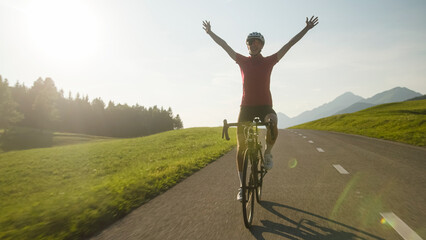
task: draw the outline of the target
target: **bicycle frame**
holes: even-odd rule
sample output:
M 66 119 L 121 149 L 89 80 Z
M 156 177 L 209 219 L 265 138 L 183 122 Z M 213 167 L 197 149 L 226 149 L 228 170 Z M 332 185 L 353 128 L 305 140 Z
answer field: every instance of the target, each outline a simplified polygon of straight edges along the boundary
M 263 181 L 263 177 L 266 175 L 267 171 L 263 166 L 262 144 L 259 140 L 259 126 L 264 126 L 271 127 L 271 122 L 261 123 L 259 118 L 255 118 L 251 123 L 232 123 L 228 124 L 226 118 L 224 121 L 222 136 L 229 140 L 228 129 L 232 126 L 237 126 L 244 127 L 244 131 L 243 131 L 247 147 L 244 153 L 243 170 L 243 184 L 242 188 L 243 194 L 243 202 L 242 200 L 244 223 L 247 228 L 251 227 L 251 223 L 253 218 L 254 206 L 254 192 L 258 203 L 260 203 Z
M 261 126 L 271 127 L 272 125 L 272 123 L 271 122 L 267 122 L 265 123 L 261 122 L 259 118 L 257 117 L 256 116 L 252 122 L 228 123 L 226 119 L 224 120 L 223 121 L 224 126 L 223 124 L 222 138 L 226 138 L 226 140 L 230 140 L 230 138 L 228 132 L 229 127 L 236 126 L 241 126 L 245 127 L 245 131 L 244 132 L 250 127 L 252 128 L 254 127 L 255 128 L 256 136 L 256 142 L 258 142 L 258 127 Z M 247 136 L 245 132 L 246 141 L 247 140 Z
M 236 126 L 244 127 L 244 133 L 246 145 L 248 150 L 253 154 L 260 150 L 262 150 L 262 145 L 258 138 L 259 136 L 259 132 L 258 127 L 261 126 L 271 127 L 272 123 L 270 122 L 262 123 L 258 117 L 256 117 L 252 122 L 232 123 L 227 123 L 226 119 L 223 121 L 224 125 L 223 124 L 222 138 L 226 138 L 226 140 L 230 140 L 230 138 L 228 132 L 229 127 Z M 263 161 L 263 155 L 261 160 Z

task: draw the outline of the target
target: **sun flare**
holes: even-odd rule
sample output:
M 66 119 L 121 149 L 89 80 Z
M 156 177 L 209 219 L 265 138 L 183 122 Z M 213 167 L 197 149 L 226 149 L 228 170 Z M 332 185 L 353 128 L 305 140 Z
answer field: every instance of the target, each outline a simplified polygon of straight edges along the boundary
M 96 52 L 97 40 L 97 33 L 98 29 L 96 17 L 90 9 L 84 2 L 64 0 L 57 1 L 53 0 L 39 0 L 31 2 L 27 9 L 28 23 L 28 29 L 32 43 L 36 50 L 44 57 L 56 60 L 65 60 L 72 61 L 81 60 L 90 56 Z

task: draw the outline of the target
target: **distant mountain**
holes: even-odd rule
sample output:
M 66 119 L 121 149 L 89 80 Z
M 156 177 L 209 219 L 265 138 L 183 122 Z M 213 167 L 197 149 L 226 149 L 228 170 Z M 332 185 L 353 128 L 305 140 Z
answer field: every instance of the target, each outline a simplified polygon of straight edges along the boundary
M 390 90 L 382 92 L 377 94 L 372 97 L 362 100 L 352 105 L 347 108 L 342 110 L 343 111 L 336 112 L 336 114 L 351 113 L 359 111 L 373 106 L 388 103 L 396 102 L 400 102 L 417 97 L 422 96 L 422 94 L 416 92 L 404 87 L 397 87 Z
M 375 106 L 375 104 L 368 103 L 364 102 L 361 101 L 353 104 L 346 108 L 334 114 L 334 115 L 341 114 L 357 112 L 370 107 Z
M 278 114 L 278 127 L 281 128 L 285 128 L 299 124 L 315 120 L 321 118 L 333 115 L 337 112 L 344 109 L 349 106 L 363 99 L 363 98 L 354 94 L 350 92 L 346 92 L 338 97 L 332 101 L 314 109 L 309 111 L 306 111 L 296 117 L 287 119 L 283 119 L 279 117 L 282 113 Z
M 406 100 L 423 95 L 421 94 L 413 91 L 407 88 L 403 87 L 397 87 L 390 90 L 377 94 L 370 98 L 366 99 L 365 100 L 364 102 L 370 103 L 375 105 L 388 103 L 405 101 Z
M 417 97 L 406 100 L 406 101 L 410 101 L 421 100 L 426 99 L 426 95 L 422 95 L 422 96 Z
M 291 118 L 284 114 L 285 113 L 278 112 L 277 115 L 278 119 L 280 119 L 282 121 L 287 121 L 291 119 Z
M 296 125 L 326 117 L 338 114 L 349 113 L 356 112 L 376 105 L 394 102 L 399 102 L 422 96 L 423 95 L 404 87 L 397 87 L 390 90 L 379 93 L 369 98 L 365 99 L 350 92 L 347 92 L 341 95 L 332 101 L 314 109 L 302 113 L 294 118 L 290 118 L 281 112 L 277 113 L 278 117 L 278 128 L 285 128 Z

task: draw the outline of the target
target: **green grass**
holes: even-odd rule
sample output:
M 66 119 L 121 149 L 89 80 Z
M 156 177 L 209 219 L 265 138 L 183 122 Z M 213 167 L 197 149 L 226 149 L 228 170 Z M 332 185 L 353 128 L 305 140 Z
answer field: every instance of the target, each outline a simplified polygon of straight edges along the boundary
M 336 115 L 293 127 L 292 128 L 321 130 L 341 132 L 360 135 L 406 143 L 419 146 L 426 146 L 426 100 L 418 100 L 416 101 L 410 101 L 380 105 L 354 113 L 348 114 Z
M 53 145 L 51 146 L 61 146 L 66 145 L 83 143 L 95 141 L 102 141 L 111 139 L 115 139 L 110 137 L 97 136 L 82 134 L 68 133 L 54 132 L 53 135 Z
M 231 141 L 221 140 L 221 128 L 194 128 L 167 132 L 142 138 L 112 140 L 56 147 L 6 152 L 0 154 L 0 239 L 78 239 L 90 236 L 142 204 L 227 152 L 235 145 L 235 138 Z
M 102 140 L 113 139 L 109 137 L 95 136 L 82 134 L 68 133 L 53 132 L 46 130 L 35 129 L 31 128 L 19 127 L 13 127 L 4 135 L 4 130 L 0 129 L 0 153 L 15 150 L 20 150 L 36 148 L 58 146 L 82 143 Z

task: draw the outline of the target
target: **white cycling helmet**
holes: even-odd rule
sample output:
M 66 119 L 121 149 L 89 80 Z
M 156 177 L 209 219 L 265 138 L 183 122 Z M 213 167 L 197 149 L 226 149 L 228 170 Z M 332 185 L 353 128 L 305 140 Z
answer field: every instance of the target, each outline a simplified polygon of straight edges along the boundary
M 264 44 L 265 44 L 265 40 L 262 34 L 257 32 L 253 32 L 251 33 L 247 36 L 246 43 L 250 40 L 253 39 L 258 39 Z

